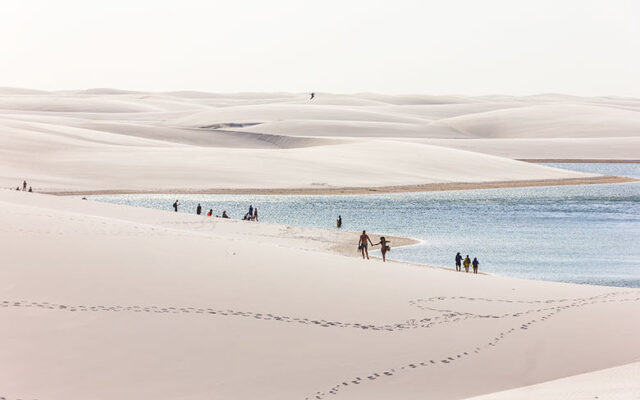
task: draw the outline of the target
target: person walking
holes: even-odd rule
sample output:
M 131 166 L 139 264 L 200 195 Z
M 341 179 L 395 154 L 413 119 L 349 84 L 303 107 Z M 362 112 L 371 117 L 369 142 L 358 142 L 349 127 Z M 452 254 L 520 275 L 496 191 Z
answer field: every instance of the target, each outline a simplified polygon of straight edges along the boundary
M 21 190 L 26 191 L 27 189 L 27 184 L 26 180 L 24 181 L 23 182 L 23 187 L 22 185 L 23 189 Z
M 468 254 L 465 258 L 463 264 L 465 268 L 465 272 L 469 273 L 469 268 L 471 261 Z
M 463 259 L 460 253 L 461 252 L 457 252 L 456 256 L 455 257 L 455 261 L 456 271 L 461 271 L 462 267 L 461 269 L 462 258 Z
M 174 211 L 177 212 L 178 212 L 178 209 L 179 203 L 177 199 L 173 204 Z
M 383 262 L 386 262 L 386 254 L 389 250 L 390 252 L 390 246 L 387 244 L 391 242 L 389 240 L 388 242 L 384 236 L 380 237 L 380 242 L 373 245 L 377 245 L 380 244 L 381 246 L 381 252 L 383 260 Z
M 196 209 L 196 211 L 197 215 L 201 215 L 202 209 L 201 205 L 200 204 L 199 202 Z
M 472 263 L 473 269 L 473 273 L 476 274 L 478 273 L 478 270 L 479 262 L 475 256 Z
M 339 216 L 336 222 L 336 224 L 337 228 L 341 228 L 342 224 L 342 219 L 340 215 Z
M 369 244 L 373 245 L 373 244 L 368 235 L 367 235 L 365 230 L 363 230 L 361 235 L 360 236 L 358 245 L 358 249 L 361 251 L 363 259 L 364 259 L 366 255 L 366 259 L 369 259 L 368 250 L 368 246 Z

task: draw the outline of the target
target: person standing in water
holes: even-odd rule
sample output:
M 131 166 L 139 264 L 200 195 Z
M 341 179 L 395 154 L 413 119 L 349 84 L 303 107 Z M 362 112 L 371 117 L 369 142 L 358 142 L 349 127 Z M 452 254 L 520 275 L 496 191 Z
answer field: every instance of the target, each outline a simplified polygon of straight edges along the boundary
M 383 262 L 386 262 L 386 254 L 389 250 L 390 252 L 390 246 L 387 244 L 391 242 L 385 239 L 385 237 L 380 237 L 380 242 L 375 244 L 376 245 L 380 244 L 381 246 L 381 252 L 383 260 Z
M 179 203 L 177 199 L 173 204 L 174 211 L 177 212 L 178 212 L 178 209 Z
M 199 202 L 196 209 L 196 211 L 197 215 L 201 215 L 202 209 L 201 205 L 200 204 Z
M 461 271 L 462 268 L 461 267 L 462 257 L 460 253 L 458 251 L 455 257 L 456 272 L 457 271 Z
M 368 246 L 369 244 L 373 245 L 373 244 L 368 235 L 367 235 L 365 230 L 363 230 L 361 235 L 360 236 L 359 240 L 358 249 L 361 251 L 363 259 L 364 259 L 366 255 L 366 259 L 369 259 L 368 252 Z
M 342 224 L 342 219 L 340 215 L 339 216 L 336 222 L 337 228 L 341 228 Z
M 257 222 L 258 222 L 258 211 L 257 206 L 254 210 L 254 213 L 252 219 L 253 220 Z
M 252 205 L 250 205 L 248 213 L 248 217 L 250 218 L 253 217 L 253 210 L 254 210 Z
M 463 264 L 465 268 L 465 272 L 469 273 L 469 268 L 471 261 L 468 254 L 465 258 Z
M 473 273 L 476 274 L 478 273 L 478 270 L 479 262 L 475 256 L 472 263 L 473 269 Z

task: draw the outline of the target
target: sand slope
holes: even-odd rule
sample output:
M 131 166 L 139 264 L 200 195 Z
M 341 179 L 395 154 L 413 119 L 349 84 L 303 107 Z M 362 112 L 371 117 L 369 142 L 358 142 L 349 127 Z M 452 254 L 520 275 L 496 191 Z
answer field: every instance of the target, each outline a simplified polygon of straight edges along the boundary
M 503 399 L 507 400 L 530 399 L 565 399 L 569 400 L 590 399 L 635 399 L 640 398 L 640 387 L 638 383 L 640 375 L 640 361 L 630 364 L 575 376 L 516 389 L 472 398 L 475 400 L 498 400 Z
M 640 357 L 638 341 L 640 290 L 547 283 L 459 273 L 404 264 L 361 260 L 328 252 L 336 244 L 355 242 L 353 234 L 219 219 L 102 204 L 75 199 L 0 190 L 0 294 L 0 343 L 0 397 L 69 400 L 94 398 L 171 399 L 353 399 L 424 398 L 455 399 L 498 391 L 632 362 Z
M 586 98 L 558 95 L 524 96 L 394 96 L 370 94 L 341 95 L 320 93 L 311 102 L 306 94 L 268 93 L 216 94 L 197 92 L 145 93 L 110 89 L 52 92 L 0 88 L 0 187 L 11 187 L 26 178 L 39 191 L 146 190 L 181 190 L 291 188 L 369 188 L 464 182 L 468 183 L 586 178 L 590 176 L 511 161 L 515 158 L 547 158 L 634 159 L 640 152 L 640 100 L 625 98 Z

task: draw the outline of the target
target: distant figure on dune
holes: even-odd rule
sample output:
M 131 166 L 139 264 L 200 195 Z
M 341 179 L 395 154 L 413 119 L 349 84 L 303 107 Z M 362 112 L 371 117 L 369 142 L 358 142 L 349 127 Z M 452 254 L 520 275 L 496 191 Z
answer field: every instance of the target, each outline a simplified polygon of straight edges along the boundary
M 199 202 L 196 209 L 196 211 L 197 215 L 201 215 L 202 209 L 201 205 L 200 204 Z
M 27 189 L 27 184 L 26 180 L 24 181 L 23 182 L 23 189 L 21 190 L 26 191 Z
M 369 259 L 368 252 L 368 248 L 369 242 L 373 247 L 373 244 L 368 235 L 367 235 L 365 230 L 363 230 L 361 235 L 360 236 L 358 246 L 358 250 L 360 250 L 362 254 L 363 259 L 364 259 L 366 255 L 366 259 Z
M 227 211 L 223 211 L 222 216 L 222 218 L 224 218 L 228 219 L 229 217 L 226 212 Z
M 385 237 L 380 237 L 380 242 L 375 244 L 376 245 L 380 244 L 381 246 L 381 250 L 383 261 L 384 262 L 386 262 L 386 254 L 389 250 L 390 252 L 390 246 L 387 244 L 391 242 L 385 239 Z
M 462 268 L 461 267 L 462 257 L 460 253 L 458 252 L 455 257 L 456 272 L 457 271 L 461 271 Z
M 310 100 L 313 100 L 315 97 L 315 93 L 312 92 L 310 95 Z
M 476 274 L 478 273 L 478 270 L 479 262 L 475 256 L 472 263 L 473 269 L 473 273 Z
M 212 209 L 210 209 L 207 214 L 207 216 L 211 217 L 212 215 Z
M 340 215 L 339 216 L 336 222 L 337 228 L 341 228 L 342 224 L 342 219 Z
M 178 212 L 178 209 L 179 203 L 177 199 L 173 204 L 174 211 L 177 212 Z
M 471 261 L 468 254 L 466 256 L 463 263 L 465 268 L 465 272 L 469 273 L 469 268 Z

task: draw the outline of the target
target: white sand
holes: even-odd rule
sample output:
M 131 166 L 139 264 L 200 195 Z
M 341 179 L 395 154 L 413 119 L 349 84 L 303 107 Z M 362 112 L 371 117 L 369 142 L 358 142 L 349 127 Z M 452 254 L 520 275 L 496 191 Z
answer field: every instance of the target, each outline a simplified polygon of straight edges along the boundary
M 640 290 L 547 283 L 468 274 L 397 263 L 367 262 L 356 257 L 353 234 L 211 218 L 103 204 L 76 199 L 0 190 L 0 291 L 3 301 L 0 314 L 0 395 L 12 399 L 68 400 L 93 398 L 170 399 L 279 399 L 332 398 L 331 391 L 339 387 L 337 398 L 454 399 L 504 390 L 632 362 L 639 359 Z M 351 244 L 353 258 L 328 252 L 335 244 Z
M 512 158 L 584 158 L 631 159 L 640 154 L 640 100 L 620 98 L 584 98 L 556 95 L 517 97 L 340 95 L 320 94 L 311 102 L 305 94 L 250 94 L 224 95 L 193 92 L 143 93 L 104 89 L 53 93 L 4 88 L 0 90 L 0 187 L 10 187 L 25 178 L 40 191 L 261 189 L 268 188 L 322 188 L 403 186 L 442 183 L 572 179 L 592 176 L 513 161 Z
M 640 399 L 640 361 L 630 364 L 579 375 L 544 383 L 472 398 L 475 400 L 508 400 L 531 399 L 564 399 L 568 400 L 619 399 Z
M 33 193 L 0 190 L 0 395 L 10 399 L 68 400 L 105 399 L 294 399 L 347 398 L 458 399 L 517 388 L 630 363 L 640 359 L 640 290 L 559 284 L 462 273 L 401 263 L 360 260 L 355 253 L 356 233 L 241 222 L 125 207 Z M 0 187 L 14 187 L 26 179 L 37 191 L 260 189 L 300 189 L 375 188 L 406 185 L 547 182 L 594 177 L 513 160 L 517 158 L 637 158 L 640 134 L 640 100 L 619 98 L 580 98 L 560 95 L 467 97 L 455 96 L 319 95 L 312 103 L 303 95 L 281 93 L 221 95 L 196 92 L 144 93 L 105 89 L 54 93 L 0 88 Z M 536 398 L 559 398 L 584 379 L 541 385 Z M 623 379 L 625 394 L 637 392 L 638 383 Z M 526 397 L 529 389 L 519 389 L 512 398 Z M 604 387 L 612 376 L 596 375 Z

